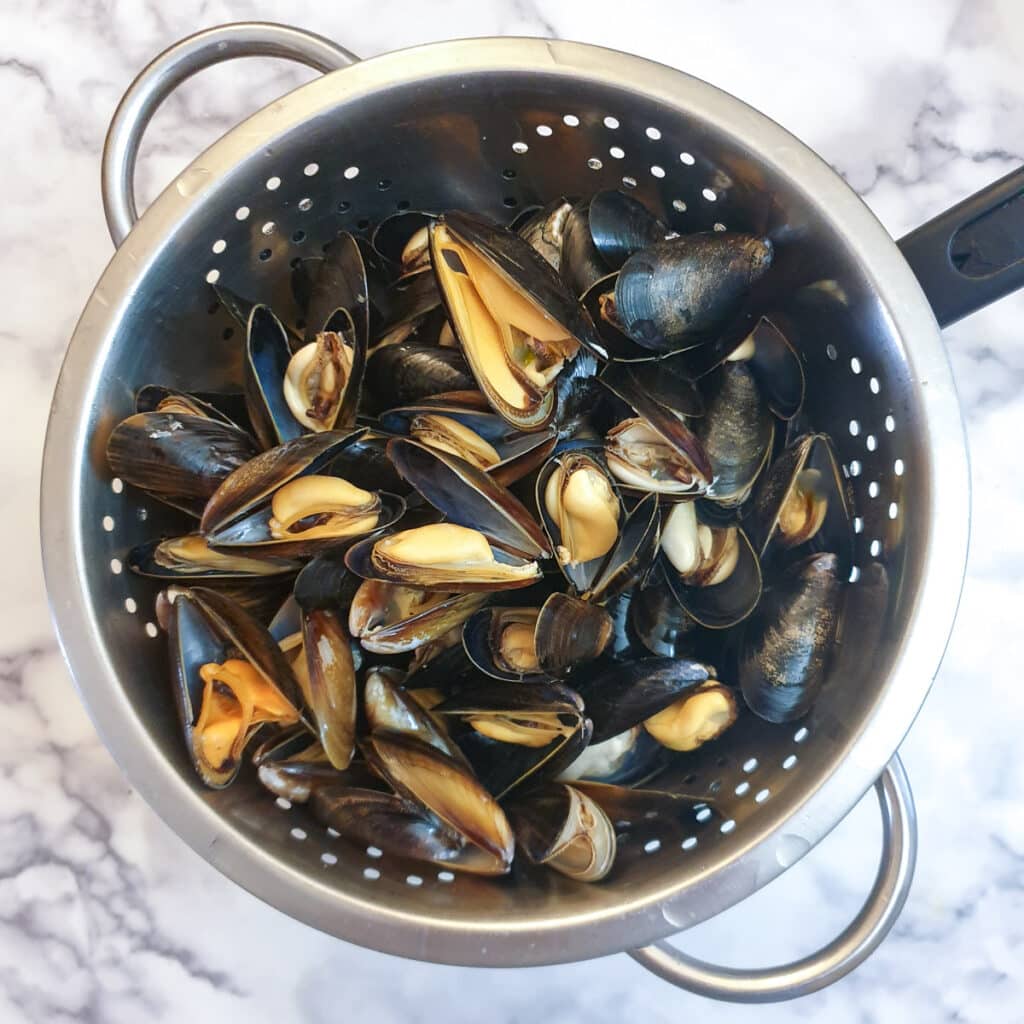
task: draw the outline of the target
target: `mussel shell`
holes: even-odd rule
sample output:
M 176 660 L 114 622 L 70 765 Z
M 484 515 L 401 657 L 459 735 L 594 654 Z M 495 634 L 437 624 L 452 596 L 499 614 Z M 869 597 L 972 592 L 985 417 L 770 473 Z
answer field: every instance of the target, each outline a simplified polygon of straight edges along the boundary
M 177 505 L 178 499 L 207 500 L 231 474 L 257 454 L 258 449 L 250 436 L 238 427 L 203 416 L 150 412 L 131 415 L 114 426 L 107 443 L 106 456 L 111 472 L 127 483 L 145 490 L 156 498 Z
M 429 225 L 435 217 L 431 214 L 416 210 L 404 210 L 391 215 L 380 221 L 371 235 L 371 245 L 378 255 L 396 267 L 402 269 L 402 254 L 407 244 L 419 230 Z
M 651 658 L 627 664 L 618 664 L 579 684 L 586 711 L 594 724 L 592 741 L 598 743 L 624 732 L 660 711 L 703 683 L 712 676 L 707 665 L 687 659 Z
M 605 602 L 626 590 L 639 580 L 649 568 L 658 546 L 660 533 L 660 514 L 656 494 L 647 494 L 633 508 L 622 523 L 617 541 L 588 590 L 582 596 L 585 601 L 596 602 Z
M 593 726 L 589 718 L 580 718 L 579 726 L 569 737 L 560 737 L 547 746 L 538 748 L 500 742 L 471 730 L 459 736 L 457 741 L 481 782 L 499 800 L 521 787 L 532 787 L 554 778 L 569 764 L 577 758 L 590 742 Z
M 674 415 L 692 418 L 704 416 L 705 410 L 704 399 L 696 386 L 685 374 L 684 368 L 679 358 L 670 356 L 661 359 L 611 367 L 604 371 L 602 378 L 615 392 L 635 408 L 634 400 L 639 399 L 649 411 L 650 407 L 645 400 L 651 400 Z M 665 422 L 659 418 L 658 423 Z
M 344 560 L 346 545 L 338 548 L 331 548 L 313 557 L 301 570 L 295 580 L 293 591 L 294 602 L 298 607 L 307 611 L 319 608 L 342 608 L 347 607 L 361 582 L 360 578 L 349 572 Z
M 219 530 L 261 504 L 268 501 L 277 489 L 298 476 L 314 473 L 325 467 L 347 446 L 358 440 L 365 432 L 365 427 L 350 431 L 329 431 L 303 435 L 251 458 L 225 478 L 210 496 L 202 517 L 201 529 L 206 535 Z
M 761 317 L 751 333 L 755 348 L 754 356 L 747 363 L 771 411 L 782 420 L 790 421 L 802 410 L 805 392 L 805 377 L 801 358 L 780 329 L 766 317 Z
M 147 384 L 137 390 L 135 396 L 135 413 L 157 412 L 161 403 L 170 399 L 191 407 L 195 415 L 202 416 L 236 427 L 244 416 L 244 408 L 239 408 L 239 395 L 233 393 L 209 394 L 201 395 L 159 385 Z M 231 410 L 235 415 L 228 414 L 227 408 Z
M 621 268 L 615 287 L 616 311 L 624 332 L 638 344 L 656 351 L 669 352 L 706 338 L 736 312 L 750 288 L 770 266 L 772 255 L 771 241 L 753 236 L 722 232 L 683 236 L 651 245 L 630 257 Z
M 747 519 L 751 540 L 763 560 L 779 554 L 776 538 L 779 517 L 788 496 L 804 470 L 815 470 L 820 476 L 824 496 L 828 503 L 823 523 L 814 537 L 793 549 L 795 553 L 826 550 L 838 554 L 840 575 L 847 573 L 852 562 L 852 534 L 849 509 L 852 505 L 830 441 L 826 434 L 807 434 L 793 441 L 762 476 L 754 493 Z
M 546 495 L 549 481 L 553 473 L 561 469 L 566 475 L 563 487 L 571 473 L 580 470 L 588 470 L 604 476 L 618 501 L 618 488 L 600 459 L 601 453 L 599 442 L 562 449 L 544 464 L 537 477 L 535 488 L 535 496 L 539 517 L 549 541 L 548 551 L 555 551 L 563 542 L 558 522 L 548 513 Z M 576 564 L 558 562 L 559 568 L 578 594 L 590 592 L 595 580 L 608 562 L 611 551 L 597 558 Z M 619 521 L 619 537 L 621 537 L 626 513 L 620 502 Z
M 664 240 L 668 232 L 667 227 L 641 203 L 633 197 L 615 189 L 597 192 L 590 200 L 588 218 L 590 234 L 594 245 L 604 263 L 612 270 L 618 270 L 633 253 Z
M 550 675 L 559 676 L 599 657 L 608 645 L 612 632 L 612 619 L 605 610 L 562 593 L 554 593 L 548 597 L 537 616 L 535 628 L 535 646 L 541 670 Z
M 841 609 L 842 586 L 837 555 L 830 553 L 814 554 L 791 566 L 764 596 L 761 606 L 745 628 L 739 662 L 738 679 L 746 703 L 754 713 L 771 722 L 786 722 L 799 718 L 808 711 L 822 688 L 833 651 Z
M 493 607 L 482 609 L 473 614 L 464 624 L 462 634 L 463 645 L 470 660 L 479 670 L 492 678 L 512 682 L 536 682 L 545 678 L 546 673 L 540 670 L 533 672 L 521 672 L 508 665 L 500 656 L 500 644 L 502 632 L 507 626 L 518 623 L 536 629 L 539 610 L 535 608 Z
M 728 505 L 739 505 L 746 499 L 770 456 L 774 434 L 774 419 L 764 400 L 749 368 L 744 363 L 726 362 L 709 379 L 706 414 L 694 423 L 696 433 L 713 469 L 714 483 L 707 496 L 711 500 Z
M 381 324 L 374 343 L 406 324 L 412 331 L 433 312 L 441 308 L 441 298 L 435 275 L 430 266 L 404 274 L 380 293 L 379 297 Z
M 412 735 L 438 749 L 460 763 L 469 767 L 460 749 L 451 739 L 442 719 L 427 711 L 401 687 L 402 673 L 394 669 L 378 667 L 368 671 L 364 688 L 364 703 L 367 723 L 371 732 L 379 731 Z
M 514 837 L 506 816 L 497 802 L 459 762 L 416 737 L 400 733 L 376 732 L 365 741 L 364 750 L 369 763 L 385 777 L 399 795 L 428 810 L 447 827 L 492 857 L 496 873 L 502 873 L 510 866 L 514 852 Z
M 399 474 L 452 523 L 478 530 L 494 545 L 512 554 L 530 559 L 549 556 L 550 549 L 543 531 L 520 501 L 508 490 L 483 471 L 461 459 L 408 438 L 394 438 L 389 442 L 387 451 Z
M 371 432 L 343 447 L 326 469 L 328 473 L 356 483 L 362 488 L 373 491 L 384 492 L 405 496 L 409 489 L 397 472 L 386 452 L 388 437 Z
M 532 711 L 550 712 L 575 718 L 583 717 L 584 704 L 579 693 L 564 684 L 547 681 L 543 682 L 520 682 L 513 686 L 504 685 L 491 679 L 482 685 L 465 689 L 436 706 L 432 711 L 438 715 L 472 716 L 493 714 L 510 715 Z
M 589 199 L 574 206 L 567 216 L 563 229 L 559 273 L 563 282 L 573 295 L 579 297 L 585 294 L 598 279 L 604 277 L 611 268 L 604 262 L 593 241 L 589 221 Z
M 319 536 L 305 539 L 300 531 L 291 537 L 277 538 L 272 535 L 270 524 L 271 511 L 266 505 L 211 531 L 207 535 L 210 544 L 223 552 L 234 552 L 254 557 L 288 558 L 292 559 L 308 557 L 328 551 L 342 550 L 369 534 L 375 534 L 391 527 L 402 518 L 406 510 L 405 500 L 397 495 L 383 493 L 378 495 L 381 503 L 377 524 L 368 532 L 341 537 Z
M 762 589 L 762 577 L 759 559 L 743 529 L 733 527 L 737 532 L 739 551 L 737 564 L 728 577 L 720 583 L 706 586 L 694 585 L 685 582 L 677 570 L 663 557 L 662 568 L 667 585 L 681 608 L 698 624 L 710 629 L 724 629 L 739 624 L 754 611 L 761 597 Z
M 413 567 L 405 574 L 384 571 L 374 564 L 372 558 L 374 545 L 383 538 L 380 534 L 358 540 L 345 554 L 345 565 L 354 573 L 364 579 L 376 579 L 407 586 L 414 586 L 425 590 L 455 593 L 488 592 L 529 587 L 542 578 L 538 567 L 536 575 L 497 582 L 469 581 L 453 578 L 447 582 L 439 583 L 424 582 Z M 509 565 L 524 565 L 531 560 L 512 555 L 493 544 L 490 548 L 495 561 Z
M 493 412 L 480 391 L 467 391 L 435 395 L 412 404 L 401 406 L 382 412 L 378 418 L 381 430 L 407 436 L 413 420 L 424 413 L 448 417 L 466 426 L 492 445 L 500 457 L 500 461 L 486 470 L 487 474 L 500 484 L 507 487 L 531 472 L 549 456 L 557 443 L 556 431 L 549 428 L 541 431 L 527 432 L 512 430 L 502 417 Z
M 214 551 L 208 560 L 204 560 L 201 551 L 195 559 L 182 560 L 180 564 L 172 565 L 161 564 L 160 555 L 163 548 L 178 541 L 193 539 L 204 545 L 204 538 L 199 533 L 183 538 L 168 538 L 149 541 L 131 549 L 126 560 L 130 569 L 137 574 L 158 579 L 246 580 L 258 585 L 263 578 L 284 576 L 298 572 L 301 566 L 298 562 L 282 558 L 269 558 L 251 559 L 243 556 L 238 558 L 234 564 L 226 564 L 224 558 Z
M 442 636 L 451 629 L 460 625 L 490 599 L 486 593 L 454 594 L 424 609 L 402 618 L 389 621 L 382 613 L 380 608 L 365 607 L 367 601 L 387 599 L 387 589 L 397 585 L 375 580 L 364 580 L 353 598 L 350 607 L 350 625 L 364 649 L 373 653 L 392 654 L 412 651 Z
M 409 404 L 445 392 L 472 390 L 476 388 L 476 382 L 462 352 L 456 349 L 438 347 L 410 341 L 375 349 L 368 360 L 367 371 L 367 384 L 373 394 L 384 407 Z
M 510 803 L 508 811 L 519 845 L 533 863 L 545 864 L 578 881 L 595 882 L 605 877 L 614 863 L 616 852 L 616 837 L 614 827 L 602 809 L 592 799 L 573 787 L 562 784 L 550 784 Z
M 302 708 L 301 694 L 296 680 L 280 648 L 266 629 L 243 607 L 222 593 L 206 587 L 193 587 L 187 593 L 213 630 L 251 663 L 268 684 L 274 687 L 296 708 Z
M 714 474 L 708 453 L 696 434 L 688 428 L 673 408 L 662 404 L 651 394 L 645 391 L 636 377 L 626 365 L 610 364 L 598 378 L 603 387 L 628 405 L 673 448 L 681 454 L 693 466 L 695 473 L 693 494 L 703 493 L 710 485 Z M 707 420 L 705 416 L 696 421 L 701 425 Z
M 573 206 L 572 202 L 560 196 L 548 204 L 531 212 L 525 218 L 518 218 L 509 226 L 544 258 L 555 271 L 559 270 L 565 225 Z
M 680 604 L 662 577 L 655 584 L 641 588 L 635 592 L 630 607 L 630 625 L 645 648 L 654 655 L 677 658 L 693 652 L 697 624 Z
M 600 360 L 636 363 L 657 360 L 664 357 L 663 353 L 645 348 L 637 344 L 604 316 L 602 310 L 605 296 L 613 295 L 618 272 L 614 271 L 597 278 L 580 296 L 580 302 L 593 321 L 596 341 L 591 350 Z
M 251 758 L 261 784 L 275 795 L 297 803 L 307 802 L 318 787 L 344 782 L 354 784 L 350 772 L 342 773 L 329 762 L 319 741 L 302 723 L 283 729 L 263 742 L 253 752 Z
M 221 305 L 232 317 L 243 332 L 247 331 L 249 321 L 252 311 L 257 304 L 221 284 L 214 284 L 212 289 Z M 294 351 L 303 344 L 303 337 L 288 323 L 283 325 L 288 335 L 290 347 Z
M 245 399 L 248 416 L 263 448 L 271 448 L 301 435 L 307 430 L 293 415 L 284 395 L 284 383 L 291 355 L 287 333 L 282 324 L 267 305 L 258 304 L 252 308 L 246 327 L 246 341 L 244 366 Z
M 559 775 L 558 780 L 575 784 L 586 781 L 624 786 L 644 785 L 664 770 L 667 755 L 666 750 L 651 737 L 642 726 L 637 725 L 600 743 L 592 743 Z
M 370 291 L 365 260 L 365 251 L 355 237 L 347 232 L 340 232 L 331 242 L 313 282 L 306 316 L 305 343 L 313 342 L 317 335 L 327 329 L 330 322 L 339 309 L 347 310 L 354 333 L 348 340 L 354 345 L 353 376 L 361 383 L 362 366 L 358 364 L 358 352 L 365 353 L 369 343 L 370 323 Z M 358 403 L 358 387 L 353 408 Z
M 707 796 L 682 792 L 675 787 L 671 790 L 631 787 L 580 780 L 573 783 L 574 787 L 594 800 L 605 812 L 614 823 L 617 829 L 629 831 L 632 827 L 654 822 L 682 824 L 693 822 L 694 811 L 709 806 L 715 811 Z

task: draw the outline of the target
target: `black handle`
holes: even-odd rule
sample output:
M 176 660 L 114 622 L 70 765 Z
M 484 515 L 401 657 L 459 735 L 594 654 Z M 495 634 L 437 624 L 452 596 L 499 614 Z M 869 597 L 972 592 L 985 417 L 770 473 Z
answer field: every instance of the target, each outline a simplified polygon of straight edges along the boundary
M 941 326 L 945 327 L 1024 286 L 1024 168 L 1020 168 L 936 217 L 899 240 L 898 245 L 918 279 Z

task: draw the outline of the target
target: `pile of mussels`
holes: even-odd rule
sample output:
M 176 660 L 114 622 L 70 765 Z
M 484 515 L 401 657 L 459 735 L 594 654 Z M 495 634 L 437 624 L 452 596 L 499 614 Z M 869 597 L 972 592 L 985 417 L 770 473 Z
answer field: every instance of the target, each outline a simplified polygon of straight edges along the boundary
M 135 572 L 164 581 L 157 614 L 168 635 L 174 691 L 190 756 L 203 783 L 223 788 L 237 777 L 249 749 L 261 782 L 276 795 L 308 803 L 319 820 L 356 842 L 451 868 L 495 876 L 509 871 L 517 842 L 525 857 L 583 882 L 604 878 L 617 853 L 614 821 L 676 810 L 692 798 L 658 782 L 672 765 L 723 734 L 745 709 L 776 724 L 804 715 L 821 687 L 835 641 L 850 550 L 849 504 L 828 437 L 805 430 L 802 362 L 776 323 L 755 313 L 757 288 L 773 261 L 770 240 L 725 231 L 677 236 L 635 198 L 609 190 L 577 204 L 561 199 L 504 227 L 467 212 L 401 213 L 380 223 L 369 241 L 342 232 L 321 257 L 294 264 L 291 286 L 303 319 L 286 325 L 267 307 L 218 287 L 218 298 L 244 328 L 244 397 L 191 394 L 152 385 L 138 392 L 136 412 L 113 428 L 106 451 L 113 474 L 199 520 L 191 532 L 136 547 L 127 559 Z

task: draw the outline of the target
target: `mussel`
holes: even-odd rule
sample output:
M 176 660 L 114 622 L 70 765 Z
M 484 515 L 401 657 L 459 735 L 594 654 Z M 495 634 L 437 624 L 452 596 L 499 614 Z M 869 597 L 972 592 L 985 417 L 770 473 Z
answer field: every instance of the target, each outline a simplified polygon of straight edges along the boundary
M 461 351 L 454 349 L 408 341 L 375 348 L 368 361 L 366 377 L 367 385 L 381 407 L 386 408 L 420 401 L 436 394 L 474 389 L 476 382 Z
M 696 689 L 645 720 L 642 727 L 661 745 L 672 750 L 687 752 L 719 737 L 735 722 L 738 714 L 737 702 L 731 690 L 716 680 L 708 679 Z
M 831 552 L 812 555 L 791 565 L 769 591 L 745 631 L 739 661 L 738 679 L 745 701 L 753 712 L 771 722 L 786 722 L 800 717 L 808 710 L 824 684 L 833 650 L 841 608 L 842 587 L 837 556 Z

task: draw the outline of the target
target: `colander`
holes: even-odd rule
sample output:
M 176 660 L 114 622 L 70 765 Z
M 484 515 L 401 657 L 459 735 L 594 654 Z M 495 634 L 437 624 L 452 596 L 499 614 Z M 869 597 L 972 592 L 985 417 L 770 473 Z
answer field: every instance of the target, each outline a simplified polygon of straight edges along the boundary
M 289 915 L 352 942 L 402 956 L 465 965 L 539 965 L 626 951 L 668 981 L 706 995 L 745 1001 L 784 999 L 818 989 L 848 972 L 881 941 L 902 907 L 912 876 L 916 833 L 910 790 L 895 752 L 924 700 L 952 626 L 964 569 L 969 527 L 969 469 L 954 383 L 936 322 L 946 323 L 1019 285 L 1022 274 L 1006 225 L 1023 182 L 1019 172 L 918 231 L 898 247 L 851 189 L 815 154 L 771 120 L 722 91 L 670 68 L 606 49 L 560 41 L 496 38 L 444 42 L 359 62 L 340 46 L 292 28 L 252 22 L 202 31 L 161 54 L 133 83 L 114 117 L 103 158 L 103 197 L 115 251 L 71 339 L 52 405 L 42 481 L 42 543 L 50 601 L 65 655 L 96 727 L 135 788 L 185 841 L 222 872 Z M 776 243 L 775 275 L 806 366 L 809 415 L 834 438 L 854 495 L 855 565 L 832 678 L 803 722 L 779 727 L 746 715 L 723 743 L 695 754 L 686 784 L 714 798 L 723 817 L 699 813 L 680 835 L 655 820 L 623 842 L 614 876 L 599 885 L 578 885 L 551 873 L 499 881 L 451 874 L 349 844 L 245 777 L 222 793 L 202 789 L 187 758 L 167 689 L 165 644 L 152 620 L 154 587 L 123 570 L 130 546 L 182 525 L 173 512 L 112 480 L 103 455 L 109 429 L 133 409 L 133 391 L 148 381 L 208 391 L 239 382 L 239 336 L 208 285 L 219 278 L 243 294 L 267 300 L 285 317 L 298 317 L 288 286 L 290 261 L 319 251 L 341 228 L 359 232 L 398 209 L 472 208 L 504 221 L 529 204 L 605 188 L 627 188 L 683 232 L 728 228 L 767 233 Z M 865 907 L 843 935 L 812 957 L 773 969 L 742 972 L 695 961 L 662 940 L 748 897 L 814 846 L 875 785 L 884 826 L 879 873 Z M 137 221 L 131 184 L 140 137 L 157 104 L 192 73 L 222 60 L 253 55 L 289 57 L 327 73 L 254 115 L 205 151 Z

